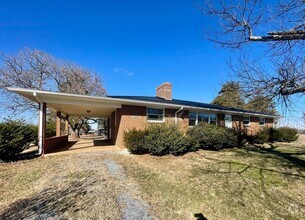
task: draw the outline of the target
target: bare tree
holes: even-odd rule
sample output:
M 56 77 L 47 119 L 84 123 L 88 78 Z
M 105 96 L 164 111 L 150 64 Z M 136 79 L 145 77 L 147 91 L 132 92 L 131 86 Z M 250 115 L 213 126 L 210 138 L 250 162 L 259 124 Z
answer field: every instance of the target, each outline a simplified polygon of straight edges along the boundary
M 222 46 L 231 47 L 239 47 L 243 44 L 253 41 L 272 41 L 276 42 L 280 41 L 299 40 L 305 40 L 305 0 L 289 0 L 285 1 L 281 0 L 274 5 L 262 0 L 234 0 L 230 1 L 222 0 L 209 0 L 200 8 L 203 14 L 217 19 L 219 28 L 209 29 L 208 38 Z
M 1 56 L 2 65 L 0 65 L 0 89 L 2 97 L 0 104 L 2 109 L 9 111 L 11 115 L 16 116 L 24 112 L 36 112 L 38 108 L 37 105 L 15 94 L 9 92 L 4 88 L 9 87 L 17 87 L 53 91 L 57 91 L 76 94 L 89 95 L 97 95 L 102 96 L 106 95 L 106 91 L 100 78 L 97 73 L 79 66 L 73 63 L 57 59 L 43 51 L 37 50 L 32 50 L 27 48 L 14 56 L 3 54 Z M 73 133 L 74 137 L 79 137 L 79 130 L 92 119 L 88 118 L 63 116 L 67 120 Z
M 293 104 L 291 98 L 299 95 L 303 96 L 305 93 L 305 63 L 303 58 L 286 56 L 285 59 L 273 60 L 270 66 L 267 67 L 249 57 L 238 58 L 237 61 L 233 63 L 229 63 L 231 71 L 245 93 L 248 97 L 260 95 L 275 101 L 280 104 L 284 104 L 284 106 L 289 108 Z
M 50 78 L 51 70 L 50 64 L 54 62 L 52 57 L 46 53 L 42 51 L 36 50 L 25 49 L 15 56 L 11 56 L 4 54 L 1 55 L 2 61 L 2 66 L 0 69 L 0 90 L 3 97 L 0 102 L 1 107 L 12 112 L 16 114 L 29 110 L 37 108 L 38 110 L 38 106 L 28 100 L 24 99 L 17 95 L 9 92 L 4 88 L 9 87 L 15 87 L 50 90 L 50 85 L 47 84 L 47 79 Z
M 210 0 L 205 2 L 201 8 L 202 13 L 209 18 L 213 18 L 207 26 L 207 32 L 206 37 L 217 45 L 226 48 L 232 48 L 239 49 L 241 54 L 238 58 L 234 57 L 230 62 L 230 68 L 237 80 L 248 96 L 262 95 L 271 99 L 275 99 L 279 102 L 283 103 L 288 107 L 292 97 L 305 94 L 305 73 L 304 69 L 305 65 L 304 47 L 305 43 L 305 0 L 283 0 L 277 1 L 272 4 L 268 1 L 260 0 L 234 0 L 230 1 L 220 0 Z M 219 26 L 214 26 L 216 22 Z M 253 50 L 257 51 L 255 54 Z

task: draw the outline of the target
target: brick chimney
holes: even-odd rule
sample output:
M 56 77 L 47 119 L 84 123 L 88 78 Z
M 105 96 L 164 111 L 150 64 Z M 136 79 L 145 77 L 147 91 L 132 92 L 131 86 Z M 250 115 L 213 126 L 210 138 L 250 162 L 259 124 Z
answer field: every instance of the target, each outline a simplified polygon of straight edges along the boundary
M 168 82 L 166 82 L 162 84 L 156 88 L 156 96 L 162 98 L 164 98 L 166 100 L 172 100 L 172 85 Z

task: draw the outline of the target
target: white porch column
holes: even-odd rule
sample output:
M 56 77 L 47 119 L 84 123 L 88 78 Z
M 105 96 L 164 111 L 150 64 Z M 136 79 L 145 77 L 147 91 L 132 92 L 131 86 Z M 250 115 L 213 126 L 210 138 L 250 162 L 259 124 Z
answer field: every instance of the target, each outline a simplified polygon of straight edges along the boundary
M 39 140 L 38 145 L 38 153 L 39 155 L 43 154 L 43 151 L 45 143 L 46 125 L 46 103 L 40 103 L 39 106 L 39 129 L 38 136 Z

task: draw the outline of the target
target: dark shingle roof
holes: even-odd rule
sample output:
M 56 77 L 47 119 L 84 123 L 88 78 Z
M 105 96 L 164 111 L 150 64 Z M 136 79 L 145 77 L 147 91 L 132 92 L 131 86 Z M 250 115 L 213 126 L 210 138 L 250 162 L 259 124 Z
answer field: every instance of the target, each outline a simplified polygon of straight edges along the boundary
M 107 97 L 114 98 L 141 101 L 157 103 L 169 104 L 186 106 L 202 108 L 206 108 L 225 111 L 241 112 L 251 114 L 262 114 L 264 115 L 277 116 L 272 114 L 267 113 L 252 111 L 243 109 L 228 107 L 217 105 L 210 104 L 206 103 L 197 102 L 184 100 L 174 99 L 170 100 L 166 100 L 162 98 L 157 97 L 143 96 L 109 96 Z

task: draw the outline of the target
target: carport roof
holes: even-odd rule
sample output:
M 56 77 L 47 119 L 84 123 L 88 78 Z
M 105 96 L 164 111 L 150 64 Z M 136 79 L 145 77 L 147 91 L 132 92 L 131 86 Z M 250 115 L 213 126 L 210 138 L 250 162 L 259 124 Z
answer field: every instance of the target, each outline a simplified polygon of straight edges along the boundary
M 242 109 L 232 108 L 204 103 L 175 99 L 171 100 L 167 100 L 158 97 L 136 96 L 93 96 L 72 94 L 39 90 L 9 87 L 8 90 L 16 93 L 34 102 L 39 103 L 46 102 L 49 108 L 72 116 L 95 117 L 109 117 L 112 112 L 123 105 L 129 105 L 144 106 L 166 108 L 176 109 L 182 107 L 190 111 L 198 111 L 203 110 L 220 113 L 229 114 L 240 114 L 248 116 L 258 116 L 276 118 L 280 116 L 260 112 L 250 111 Z

